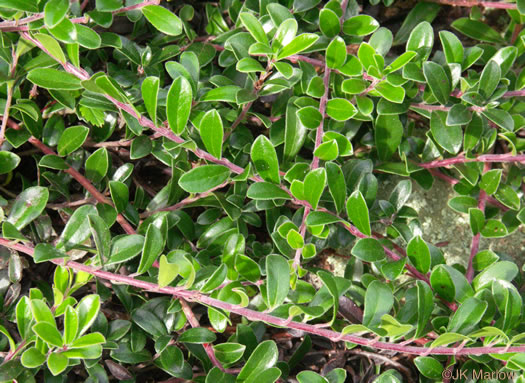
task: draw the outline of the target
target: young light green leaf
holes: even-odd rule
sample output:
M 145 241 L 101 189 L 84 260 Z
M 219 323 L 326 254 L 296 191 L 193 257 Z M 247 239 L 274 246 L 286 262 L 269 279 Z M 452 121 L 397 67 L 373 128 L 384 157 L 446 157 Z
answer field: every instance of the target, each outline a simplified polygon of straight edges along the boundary
M 244 26 L 250 33 L 254 38 L 257 41 L 263 44 L 268 45 L 268 40 L 261 24 L 255 16 L 247 12 L 243 12 L 239 14 L 239 18 Z
M 284 46 L 277 56 L 277 61 L 282 59 L 301 52 L 307 49 L 312 45 L 319 39 L 318 35 L 311 33 L 304 33 L 294 38 L 291 42 Z
M 118 213 L 119 213 L 125 210 L 129 202 L 129 191 L 127 185 L 122 182 L 116 181 L 109 181 L 109 187 L 112 201 Z
M 372 17 L 368 15 L 363 15 L 352 16 L 343 23 L 343 32 L 348 35 L 359 36 L 365 36 L 370 34 L 377 30 L 380 24 Z
M 100 307 L 100 296 L 96 294 L 90 294 L 82 298 L 78 304 L 76 309 L 78 314 L 78 331 L 77 336 L 80 336 L 86 332 L 91 326 L 95 320 L 98 314 Z
M 328 46 L 326 50 L 326 64 L 329 68 L 333 69 L 337 69 L 341 67 L 345 63 L 346 59 L 346 45 L 343 39 L 339 36 L 338 36 L 332 40 Z

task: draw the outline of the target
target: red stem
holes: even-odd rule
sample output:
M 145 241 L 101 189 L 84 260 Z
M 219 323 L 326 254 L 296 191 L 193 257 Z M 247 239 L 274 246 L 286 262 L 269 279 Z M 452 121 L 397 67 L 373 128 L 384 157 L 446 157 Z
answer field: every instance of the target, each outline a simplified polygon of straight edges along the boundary
M 525 345 L 508 347 L 473 347 L 457 349 L 458 348 L 438 347 L 432 348 L 401 345 L 401 344 L 385 342 L 353 335 L 342 336 L 337 332 L 306 323 L 291 321 L 253 310 L 237 305 L 225 302 L 212 298 L 194 290 L 188 290 L 182 287 L 160 287 L 156 284 L 137 279 L 124 275 L 116 274 L 76 262 L 62 259 L 55 259 L 50 262 L 60 265 L 65 266 L 77 271 L 82 271 L 99 278 L 131 286 L 158 293 L 171 295 L 191 301 L 195 301 L 205 305 L 225 310 L 242 316 L 252 321 L 262 321 L 276 326 L 294 329 L 327 338 L 334 341 L 345 341 L 377 349 L 388 350 L 417 355 L 469 355 L 500 354 L 516 352 L 520 353 L 525 352 Z M 0 245 L 33 256 L 34 248 L 18 243 L 14 243 L 0 237 Z
M 436 168 L 449 166 L 451 165 L 469 162 L 482 162 L 486 163 L 495 162 L 525 162 L 525 154 L 516 155 L 508 154 L 486 154 L 471 158 L 467 158 L 461 155 L 456 157 L 449 158 L 441 160 L 435 160 L 430 162 L 417 164 L 419 166 L 426 169 Z

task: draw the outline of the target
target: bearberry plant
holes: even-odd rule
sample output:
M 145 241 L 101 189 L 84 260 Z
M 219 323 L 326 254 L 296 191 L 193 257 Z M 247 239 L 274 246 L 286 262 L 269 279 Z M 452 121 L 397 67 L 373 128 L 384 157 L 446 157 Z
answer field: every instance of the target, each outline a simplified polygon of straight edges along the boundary
M 500 238 L 522 229 L 525 219 L 523 196 L 525 128 L 525 1 L 435 0 L 431 2 L 381 0 L 221 0 L 214 2 L 139 0 L 0 0 L 0 221 L 0 382 L 146 382 L 267 383 L 292 381 L 298 383 L 502 381 L 525 382 L 524 278 L 520 243 L 513 259 L 479 243 L 481 238 Z M 471 232 L 465 239 L 464 263 L 453 263 L 442 244 L 430 243 L 417 210 L 409 206 L 413 184 L 430 191 L 435 183 L 448 183 L 455 193 L 447 207 L 469 221 Z M 343 271 L 332 269 L 329 259 L 344 259 Z

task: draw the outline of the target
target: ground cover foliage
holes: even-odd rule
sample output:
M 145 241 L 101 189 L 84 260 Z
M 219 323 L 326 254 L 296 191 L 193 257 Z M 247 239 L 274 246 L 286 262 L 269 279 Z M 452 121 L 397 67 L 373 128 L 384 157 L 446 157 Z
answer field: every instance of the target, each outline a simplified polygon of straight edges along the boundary
M 524 32 L 525 2 L 489 2 L 465 0 L 414 1 L 224 0 L 213 2 L 91 0 L 0 0 L 0 114 L 1 237 L 0 242 L 0 381 L 95 382 L 331 382 L 525 381 L 524 279 L 519 249 L 515 259 L 480 246 L 480 238 L 501 238 L 519 229 L 525 220 L 522 206 L 525 110 Z M 435 182 L 448 182 L 455 192 L 447 207 L 469 219 L 472 234 L 463 265 L 448 263 L 443 245 L 426 242 L 416 210 L 406 205 L 414 183 L 430 191 Z M 377 195 L 392 174 L 402 178 L 386 198 Z M 345 258 L 344 272 L 332 271 L 327 257 Z

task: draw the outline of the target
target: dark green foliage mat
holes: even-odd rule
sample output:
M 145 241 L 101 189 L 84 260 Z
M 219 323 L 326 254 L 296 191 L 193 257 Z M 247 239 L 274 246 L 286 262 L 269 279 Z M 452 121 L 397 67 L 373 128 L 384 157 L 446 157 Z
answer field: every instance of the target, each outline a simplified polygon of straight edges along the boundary
M 480 244 L 480 238 L 502 238 L 520 229 L 525 220 L 522 203 L 525 154 L 525 70 L 525 2 L 488 2 L 473 0 L 398 1 L 222 0 L 216 3 L 103 0 L 0 0 L 0 148 L 0 381 L 25 382 L 147 382 L 266 383 L 291 381 L 303 383 L 454 381 L 455 377 L 524 383 L 525 353 L 523 264 Z M 428 242 L 416 210 L 408 205 L 414 183 L 429 191 L 435 182 L 448 182 L 455 191 L 447 206 L 471 224 L 463 264 L 452 264 L 441 245 Z M 332 270 L 331 261 L 344 258 L 344 270 Z M 392 174 L 398 182 L 386 190 Z

